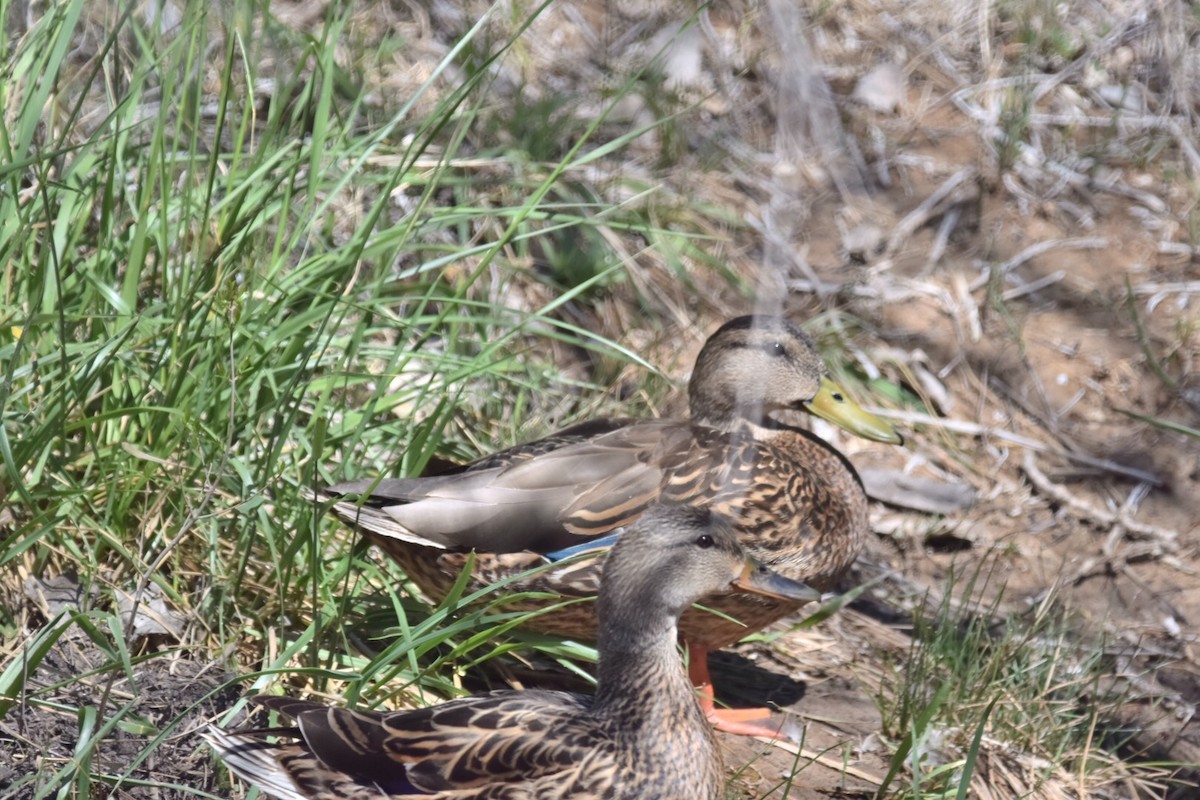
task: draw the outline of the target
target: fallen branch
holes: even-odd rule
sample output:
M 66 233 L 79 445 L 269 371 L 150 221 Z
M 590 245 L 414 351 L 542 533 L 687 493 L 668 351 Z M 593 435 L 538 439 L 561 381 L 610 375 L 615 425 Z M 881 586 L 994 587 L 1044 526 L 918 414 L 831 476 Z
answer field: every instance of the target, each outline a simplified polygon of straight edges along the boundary
M 1178 549 L 1178 532 L 1134 520 L 1131 515 L 1132 503 L 1127 503 L 1115 512 L 1100 508 L 1077 497 L 1066 488 L 1050 480 L 1037 466 L 1035 453 L 1028 449 L 1022 458 L 1021 469 L 1039 491 L 1069 509 L 1082 519 L 1090 521 L 1100 526 L 1111 528 L 1113 533 L 1105 547 L 1106 555 L 1111 556 L 1116 547 L 1114 537 L 1118 539 L 1126 532 L 1137 538 L 1150 541 L 1167 551 L 1174 552 Z M 1137 554 L 1142 558 L 1153 554 L 1148 552 Z

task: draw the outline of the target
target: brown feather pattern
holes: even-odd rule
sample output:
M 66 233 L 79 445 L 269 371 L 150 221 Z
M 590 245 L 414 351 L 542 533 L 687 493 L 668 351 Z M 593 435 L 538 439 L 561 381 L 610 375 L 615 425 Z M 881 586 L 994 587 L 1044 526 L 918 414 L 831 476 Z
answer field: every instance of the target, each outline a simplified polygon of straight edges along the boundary
M 698 358 L 689 387 L 692 420 L 594 420 L 484 458 L 439 477 L 359 481 L 329 487 L 330 509 L 393 557 L 425 592 L 439 600 L 453 585 L 469 551 L 476 551 L 470 591 L 545 563 L 544 555 L 623 528 L 656 500 L 710 507 L 731 518 L 747 551 L 784 575 L 827 590 L 858 555 L 868 530 L 866 496 L 853 468 L 841 454 L 817 437 L 786 422 L 788 412 L 809 409 L 827 380 L 825 367 L 806 333 L 779 317 L 743 317 L 728 322 L 709 339 Z M 697 610 L 684 615 L 680 628 L 684 638 L 712 649 L 722 647 L 796 610 L 798 604 L 743 596 L 704 599 L 701 603 L 738 620 L 740 624 Z M 514 584 L 514 589 L 558 592 L 567 598 L 593 594 L 601 561 L 564 571 L 546 570 Z M 592 638 L 597 627 L 591 603 L 578 603 L 531 620 L 529 628 L 580 638 Z M 548 601 L 524 599 L 514 608 L 539 609 Z M 852 414 L 871 417 L 838 394 Z
M 664 800 L 668 798 L 715 800 L 723 795 L 723 767 L 713 734 L 692 694 L 675 649 L 677 619 L 699 596 L 732 592 L 734 581 L 744 581 L 747 570 L 780 582 L 748 587 L 753 591 L 811 591 L 753 566 L 728 521 L 701 508 L 659 505 L 645 513 L 609 552 L 600 595 L 600 646 L 599 679 L 596 697 L 549 691 L 501 691 L 411 711 L 378 712 L 326 707 L 317 703 L 278 697 L 257 698 L 260 704 L 294 720 L 294 727 L 236 731 L 211 729 L 206 736 L 233 773 L 284 800 L 357 800 L 370 797 L 535 800 Z

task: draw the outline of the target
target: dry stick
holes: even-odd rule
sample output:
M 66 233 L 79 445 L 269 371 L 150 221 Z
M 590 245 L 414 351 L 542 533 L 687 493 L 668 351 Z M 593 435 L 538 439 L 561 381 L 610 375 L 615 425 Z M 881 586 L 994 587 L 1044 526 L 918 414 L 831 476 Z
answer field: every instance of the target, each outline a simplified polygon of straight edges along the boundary
M 1052 407 L 1046 393 L 1044 384 L 1040 376 L 1029 362 L 1027 354 L 1022 350 L 1022 360 L 1040 402 L 1040 410 L 1028 399 L 1016 391 L 997 375 L 989 375 L 987 382 L 988 387 L 1006 400 L 1010 405 L 1014 406 L 1053 436 L 1059 445 L 1068 452 L 1080 452 L 1080 448 L 1076 441 L 1060 427 L 1059 416 Z M 1161 486 L 1162 480 L 1156 478 L 1153 484 Z
M 1065 278 L 1067 274 L 1065 270 L 1058 270 L 1034 281 L 1006 291 L 1002 293 L 1001 297 L 1005 302 L 1010 301 L 1038 291 L 1048 286 L 1060 282 Z
M 1161 198 L 1117 180 L 1100 181 L 1052 158 L 1042 151 L 1026 142 L 1015 140 L 999 127 L 997 113 L 986 110 L 968 100 L 968 95 L 975 94 L 986 85 L 1006 86 L 1027 84 L 1031 82 L 1029 78 L 1005 78 L 960 90 L 951 95 L 952 102 L 964 114 L 982 124 L 990 140 L 1007 142 L 1017 150 L 1013 171 L 1027 181 L 1033 181 L 1045 175 L 1054 175 L 1067 185 L 1086 191 L 1104 191 L 1131 199 L 1158 214 L 1165 214 L 1170 209 Z M 1010 179 L 1013 173 L 1006 173 L 1006 179 Z
M 956 433 L 993 438 L 1039 452 L 1049 453 L 1079 463 L 1139 481 L 1161 486 L 1162 480 L 1152 473 L 1106 459 L 1099 458 L 1082 453 L 1069 451 L 1049 445 L 1041 441 L 1005 430 L 963 420 L 938 418 L 924 413 L 876 408 L 871 408 L 872 413 L 910 425 L 921 424 Z
M 1135 295 L 1153 295 L 1159 293 L 1200 293 L 1200 280 L 1196 281 L 1191 281 L 1168 283 L 1139 283 L 1132 288 Z M 1191 250 L 1195 248 L 1187 248 Z
M 930 195 L 896 224 L 884 248 L 883 254 L 885 258 L 892 256 L 907 239 L 933 216 L 936 208 L 946 199 L 951 196 L 965 183 L 979 174 L 975 167 L 968 167 L 958 171 L 945 181 Z
M 1018 161 L 1015 168 L 1024 178 L 1037 177 L 1030 174 L 1030 170 L 1049 173 L 1066 179 L 1067 184 L 1083 191 L 1103 191 L 1130 199 L 1144 206 L 1155 214 L 1166 214 L 1169 210 L 1165 201 L 1153 194 L 1135 188 L 1122 181 L 1116 180 L 1099 181 L 1051 158 L 1021 143 L 1016 143 L 1023 152 L 1036 153 L 1040 163 L 1036 166 L 1031 166 L 1022 161 Z
M 974 299 L 962 273 L 955 272 L 950 275 L 955 302 L 946 308 L 954 317 L 961 328 L 965 328 L 972 343 L 979 342 L 983 337 L 982 320 L 979 305 Z
M 1192 257 L 1200 253 L 1200 247 L 1191 246 L 1180 242 L 1168 242 L 1164 241 L 1159 243 L 1158 248 L 1158 253 L 1166 255 L 1182 255 Z
M 970 286 L 971 291 L 975 291 L 987 285 L 994 270 L 1003 276 L 1030 260 L 1053 250 L 1060 249 L 1078 250 L 1083 249 L 1103 249 L 1109 247 L 1109 242 L 1106 238 L 1093 237 L 1081 238 L 1053 239 L 1039 242 L 1026 248 L 1012 258 L 994 267 L 985 266 L 980 276 Z
M 768 744 L 797 756 L 822 765 L 844 774 L 860 779 L 877 786 L 881 785 L 882 781 L 880 777 L 855 768 L 844 763 L 844 761 L 828 758 L 815 751 L 800 747 L 790 742 L 762 737 L 755 737 L 758 741 Z
M 1036 463 L 1036 456 L 1032 450 L 1027 450 L 1023 457 L 1021 465 L 1022 470 L 1039 491 L 1072 510 L 1082 518 L 1106 526 L 1118 526 L 1134 536 L 1154 541 L 1172 552 L 1177 550 L 1178 533 L 1172 530 L 1136 521 L 1130 515 L 1128 505 L 1124 505 L 1115 513 L 1095 506 L 1077 497 L 1062 486 L 1051 481 L 1039 468 Z
M 1183 123 L 1179 118 L 1175 117 L 1171 121 L 1169 128 L 1180 149 L 1187 157 L 1192 166 L 1192 173 L 1200 171 L 1200 153 L 1197 149 L 1191 133 L 1185 127 Z
M 1080 127 L 1113 128 L 1119 131 L 1130 130 L 1167 132 L 1174 138 L 1184 156 L 1186 156 L 1194 171 L 1200 170 L 1200 154 L 1185 126 L 1185 122 L 1179 116 L 1112 114 L 1103 116 L 1080 113 L 1055 114 L 1034 112 L 1028 115 L 1029 126 Z
M 935 82 L 939 76 L 946 78 L 942 85 L 961 86 L 967 82 L 968 78 L 960 69 L 954 58 L 940 43 L 944 40 L 950 39 L 953 34 L 946 34 L 936 37 L 931 36 L 926 30 L 916 28 L 886 11 L 882 11 L 878 18 L 894 39 L 911 42 L 914 56 L 907 71 L 916 72 L 921 62 L 934 64 L 941 71 L 941 75 L 934 74 L 930 76 Z M 981 13 L 986 13 L 987 3 L 980 3 Z
M 1119 46 L 1131 40 L 1146 27 L 1147 23 L 1137 15 L 1124 16 L 1117 26 L 1102 39 L 1089 45 L 1074 59 L 1062 68 L 1044 77 L 1033 91 L 1031 107 L 1061 84 L 1078 75 L 1095 63 L 1105 54 L 1110 53 Z
M 927 272 L 931 271 L 941 259 L 947 247 L 949 238 L 961 218 L 961 209 L 956 206 L 947 210 L 939 226 L 927 257 L 924 269 Z

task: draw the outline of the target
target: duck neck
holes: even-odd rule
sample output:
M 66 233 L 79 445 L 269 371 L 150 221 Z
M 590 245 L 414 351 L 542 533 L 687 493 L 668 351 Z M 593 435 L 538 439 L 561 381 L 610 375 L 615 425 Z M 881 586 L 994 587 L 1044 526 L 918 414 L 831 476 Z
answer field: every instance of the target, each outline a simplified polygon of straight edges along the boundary
M 746 413 L 734 415 L 694 415 L 692 423 L 726 432 L 738 438 L 752 439 L 758 441 L 766 441 L 775 438 L 782 427 L 769 417 Z
M 640 603 L 635 596 L 621 598 L 627 602 L 610 602 L 602 594 L 599 610 L 600 615 L 598 681 L 595 709 L 609 712 L 629 706 L 642 723 L 651 726 L 681 708 L 697 707 L 677 649 L 677 615 L 651 602 Z
M 744 427 L 751 429 L 769 424 L 769 419 L 764 410 L 761 401 L 757 402 L 750 400 L 729 402 L 733 398 L 719 397 L 706 397 L 702 395 L 691 399 L 691 413 L 693 422 L 720 430 L 731 431 Z

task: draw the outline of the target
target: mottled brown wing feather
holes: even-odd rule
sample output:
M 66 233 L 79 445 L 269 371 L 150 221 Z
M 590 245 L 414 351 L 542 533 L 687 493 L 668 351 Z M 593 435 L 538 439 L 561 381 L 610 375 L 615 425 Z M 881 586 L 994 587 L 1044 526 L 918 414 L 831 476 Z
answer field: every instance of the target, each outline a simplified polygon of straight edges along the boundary
M 554 692 L 520 692 L 503 691 L 423 709 L 380 714 L 337 708 L 303 711 L 298 721 L 306 742 L 327 766 L 382 785 L 393 778 L 400 764 L 407 765 L 407 780 L 423 791 L 459 791 L 507 781 L 529 780 L 570 769 L 589 752 L 607 746 L 584 712 L 587 704 L 578 696 Z
M 532 781 L 572 772 L 582 761 L 589 760 L 595 769 L 601 766 L 596 757 L 608 751 L 608 770 L 616 767 L 611 740 L 606 739 L 585 714 L 586 707 L 568 695 L 553 695 L 557 704 L 540 702 L 553 694 L 538 692 L 532 703 L 529 697 L 514 694 L 481 702 L 468 702 L 461 706 L 439 707 L 431 718 L 429 732 L 409 730 L 407 720 L 404 729 L 398 730 L 389 723 L 389 732 L 394 736 L 391 746 L 402 746 L 405 750 L 421 756 L 420 762 L 409 767 L 409 779 L 419 788 L 430 791 L 471 788 L 507 782 Z
M 218 744 L 227 763 L 240 774 L 288 796 L 329 797 L 329 792 L 348 792 L 344 797 L 362 797 L 363 786 L 394 794 L 437 792 L 449 797 L 474 798 L 509 797 L 499 788 L 516 782 L 530 787 L 543 778 L 553 787 L 556 781 L 575 782 L 584 774 L 593 782 L 607 770 L 611 781 L 616 764 L 614 744 L 587 714 L 590 699 L 561 692 L 535 691 L 501 691 L 411 711 L 379 712 L 326 707 L 313 702 L 270 696 L 256 698 L 260 704 L 295 719 L 301 744 L 268 744 L 262 739 L 266 734 L 287 732 L 279 729 L 237 732 L 213 731 L 210 736 Z
M 382 535 L 455 550 L 474 549 L 482 553 L 555 552 L 630 524 L 655 500 L 714 506 L 735 520 L 744 544 L 758 559 L 777 567 L 795 561 L 796 573 L 820 582 L 841 568 L 842 555 L 821 540 L 856 527 L 844 503 L 833 494 L 836 484 L 819 468 L 831 459 L 810 459 L 829 450 L 808 435 L 797 432 L 777 443 L 681 422 L 659 420 L 636 423 L 541 453 L 537 458 L 429 481 L 420 501 L 359 510 L 357 520 L 335 506 L 338 515 Z

